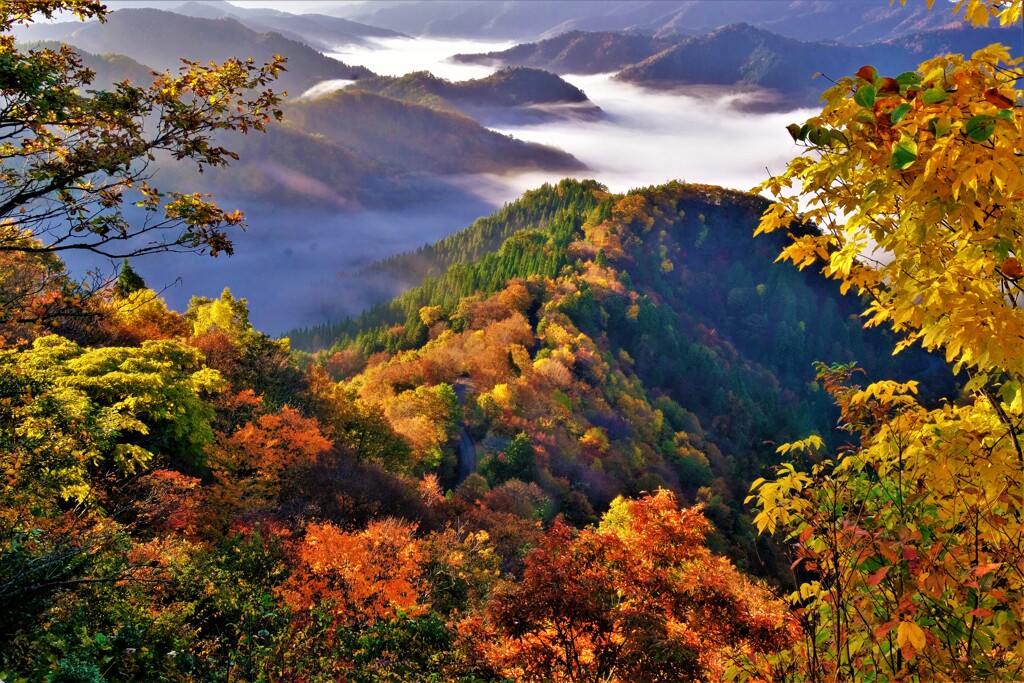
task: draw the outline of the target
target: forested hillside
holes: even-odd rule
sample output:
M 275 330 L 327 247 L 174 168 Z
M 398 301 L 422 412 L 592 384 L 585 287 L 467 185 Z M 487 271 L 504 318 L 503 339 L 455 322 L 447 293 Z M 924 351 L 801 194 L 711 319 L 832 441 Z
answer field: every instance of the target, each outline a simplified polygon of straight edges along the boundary
M 545 665 L 520 629 L 540 635 L 552 616 L 588 628 L 572 610 L 595 610 L 632 634 L 628 650 L 588 640 L 597 668 L 644 671 L 656 664 L 667 681 L 694 670 L 718 678 L 730 656 L 782 646 L 794 636 L 782 605 L 725 561 L 710 557 L 704 539 L 748 570 L 775 578 L 782 565 L 772 545 L 755 541 L 741 503 L 748 482 L 774 460 L 774 440 L 832 424 L 826 397 L 808 386 L 810 358 L 850 359 L 853 352 L 890 370 L 885 340 L 865 338 L 843 303 L 816 278 L 769 266 L 778 245 L 750 242 L 750 224 L 765 207 L 764 200 L 715 188 L 672 184 L 617 196 L 593 182 L 566 181 L 539 190 L 426 253 L 441 276 L 362 319 L 351 342 L 297 363 L 288 346 L 251 329 L 246 303 L 225 291 L 219 299 L 195 299 L 183 316 L 168 310 L 127 264 L 114 288 L 88 298 L 89 324 L 81 325 L 81 312 L 52 308 L 47 328 L 7 326 L 11 347 L 1 353 L 6 464 L 3 638 L 11 644 L 0 663 L 5 676 L 77 675 L 107 680 L 154 678 L 329 680 L 341 666 L 357 680 L 377 680 L 381 670 L 400 680 L 498 680 L 547 676 L 562 655 L 560 646 L 542 646 L 553 661 Z M 633 613 L 605 605 L 601 596 L 626 591 L 657 620 L 670 613 L 694 635 L 660 642 L 663 626 L 629 626 Z M 671 596 L 693 581 L 720 581 L 708 592 L 664 603 L 661 570 L 644 578 L 648 561 L 676 568 Z M 60 297 L 72 296 L 76 285 L 32 257 L 21 268 Z M 597 585 L 579 584 L 579 562 L 590 563 Z M 717 623 L 691 618 L 712 606 L 726 611 Z M 567 527 L 599 524 L 578 536 Z M 704 512 L 679 508 L 700 501 Z
M 740 562 L 756 564 L 741 505 L 748 483 L 775 460 L 774 443 L 785 436 L 814 431 L 829 439 L 835 417 L 828 397 L 811 384 L 814 360 L 863 363 L 873 375 L 930 378 L 933 390 L 950 392 L 949 378 L 919 352 L 891 358 L 892 339 L 862 331 L 855 302 L 845 301 L 819 277 L 772 265 L 781 243 L 751 242 L 748 236 L 767 204 L 760 198 L 714 188 L 674 183 L 617 197 L 593 182 L 567 181 L 535 191 L 446 241 L 375 266 L 376 273 L 420 273 L 425 283 L 351 321 L 290 333 L 294 344 L 307 348 L 334 348 L 317 356 L 336 379 L 346 379 L 362 399 L 389 415 L 409 410 L 405 403 L 421 384 L 463 386 L 463 414 L 472 443 L 485 468 L 509 437 L 521 430 L 537 452 L 536 481 L 560 500 L 586 500 L 584 511 L 563 509 L 571 518 L 584 519 L 619 494 L 632 495 L 661 486 L 713 504 L 709 512 Z M 414 455 L 439 466 L 443 484 L 457 484 L 458 441 L 429 437 Z M 404 422 L 412 441 L 427 438 Z M 563 416 L 548 424 L 545 415 Z

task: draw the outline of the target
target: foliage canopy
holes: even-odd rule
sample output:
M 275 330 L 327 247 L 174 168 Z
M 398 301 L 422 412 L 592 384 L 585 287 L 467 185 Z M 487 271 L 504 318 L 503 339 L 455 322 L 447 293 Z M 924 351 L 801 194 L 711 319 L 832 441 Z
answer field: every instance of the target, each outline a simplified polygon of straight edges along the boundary
M 1022 310 L 1024 179 L 1020 61 L 995 44 L 970 56 L 949 55 L 925 61 L 917 71 L 887 77 L 866 66 L 825 92 L 823 113 L 788 129 L 808 151 L 763 185 L 780 200 L 764 214 L 758 233 L 782 230 L 797 220 L 815 222 L 821 233 L 796 235 L 780 257 L 802 267 L 819 265 L 825 274 L 865 297 L 867 325 L 887 324 L 904 336 L 901 348 L 917 343 L 939 352 L 968 378 L 964 399 L 932 409 L 916 400 L 916 383 L 877 382 L 864 387 L 853 383 L 854 365 L 819 366 L 819 377 L 842 411 L 842 424 L 853 443 L 830 457 L 817 436 L 779 448 L 795 460 L 780 467 L 774 479 L 754 482 L 758 529 L 783 532 L 793 544 L 802 583 L 791 597 L 806 625 L 807 641 L 775 662 L 801 680 L 1019 680 L 1024 643 L 1022 524 L 1024 457 L 1021 447 L 1024 314 Z M 956 5 L 974 25 L 1019 22 L 1023 3 L 965 0 Z

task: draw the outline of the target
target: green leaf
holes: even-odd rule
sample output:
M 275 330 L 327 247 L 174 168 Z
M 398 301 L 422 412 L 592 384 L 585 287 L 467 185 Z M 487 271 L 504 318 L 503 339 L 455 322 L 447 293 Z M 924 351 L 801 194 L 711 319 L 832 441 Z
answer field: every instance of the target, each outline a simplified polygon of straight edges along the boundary
M 908 71 L 897 76 L 895 80 L 898 82 L 901 88 L 907 88 L 915 86 L 920 83 L 920 76 L 915 72 Z
M 905 138 L 894 148 L 890 163 L 890 166 L 895 169 L 904 170 L 911 166 L 917 158 L 917 147 L 916 142 L 909 138 Z
M 830 137 L 832 142 L 841 144 L 849 147 L 849 141 L 843 132 L 839 130 L 835 129 L 831 129 L 829 132 Z
M 967 121 L 965 128 L 965 132 L 970 139 L 978 142 L 982 142 L 989 139 L 994 132 L 995 127 L 994 122 L 994 117 L 987 115 L 976 115 Z
M 854 101 L 861 106 L 867 108 L 872 108 L 876 99 L 877 91 L 875 87 L 870 85 L 866 85 L 858 88 L 854 95 Z
M 1000 388 L 999 394 L 1003 403 L 1009 404 L 1013 402 L 1020 390 L 1020 383 L 1013 381 L 1006 381 Z
M 1000 111 L 996 114 L 996 118 L 1003 120 L 1010 121 L 1014 120 L 1014 114 L 1013 110 L 1009 109 L 1005 109 Z
M 932 88 L 923 92 L 922 97 L 923 103 L 927 105 L 940 103 L 944 101 L 948 98 L 948 95 L 944 89 L 940 88 Z
M 799 141 L 799 137 L 801 129 L 801 125 L 794 123 L 789 125 L 785 128 L 789 133 L 795 142 Z
M 891 120 L 893 124 L 898 124 L 911 110 L 913 106 L 909 103 L 903 103 L 894 109 L 891 115 Z

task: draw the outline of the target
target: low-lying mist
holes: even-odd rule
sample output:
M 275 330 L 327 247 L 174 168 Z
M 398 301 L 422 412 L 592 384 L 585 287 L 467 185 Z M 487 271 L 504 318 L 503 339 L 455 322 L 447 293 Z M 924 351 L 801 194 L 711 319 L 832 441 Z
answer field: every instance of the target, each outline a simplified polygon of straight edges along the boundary
M 505 176 L 461 176 L 448 179 L 454 190 L 449 196 L 424 197 L 423 204 L 394 211 L 297 210 L 272 204 L 248 205 L 223 199 L 221 205 L 246 211 L 249 231 L 235 235 L 235 256 L 217 258 L 172 254 L 143 257 L 132 263 L 153 289 L 162 289 L 170 307 L 183 311 L 192 295 L 217 297 L 224 287 L 249 300 L 253 325 L 271 334 L 339 318 L 386 299 L 413 283 L 373 282 L 358 273 L 372 261 L 434 241 L 460 229 L 542 183 L 561 179 L 557 174 L 531 173 Z M 648 91 L 601 76 L 565 76 L 607 114 L 603 120 L 562 120 L 502 127 L 499 131 L 527 140 L 555 146 L 573 154 L 591 169 L 578 176 L 595 178 L 617 192 L 674 180 L 713 184 L 745 190 L 782 168 L 795 151 L 784 125 L 806 118 L 807 113 L 763 114 L 742 113 L 747 100 L 759 94 L 704 88 L 670 91 Z M 509 44 L 468 43 L 464 41 L 408 39 L 380 41 L 372 47 L 351 48 L 336 55 L 347 63 L 362 65 L 381 73 L 398 75 L 424 69 L 453 80 L 484 77 L 494 70 L 476 65 L 449 64 L 443 60 L 451 54 L 505 49 Z M 77 271 L 95 264 L 79 258 L 70 264 Z

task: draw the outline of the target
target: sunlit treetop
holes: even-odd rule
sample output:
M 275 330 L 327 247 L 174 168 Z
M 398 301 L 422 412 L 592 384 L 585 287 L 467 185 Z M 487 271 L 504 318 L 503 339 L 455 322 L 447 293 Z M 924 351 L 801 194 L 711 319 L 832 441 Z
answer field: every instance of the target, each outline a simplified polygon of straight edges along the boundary
M 868 65 L 851 77 L 840 78 L 823 96 L 823 113 L 788 129 L 807 152 L 791 161 L 786 171 L 761 185 L 780 200 L 764 215 L 758 232 L 787 228 L 795 218 L 817 223 L 823 234 L 797 237 L 781 256 L 802 267 L 821 262 L 827 275 L 841 281 L 843 292 L 851 289 L 870 296 L 868 324 L 888 323 L 906 336 L 906 345 L 919 341 L 929 349 L 943 348 L 948 360 L 975 373 L 979 387 L 994 373 L 1024 374 L 1024 344 L 1006 340 L 1024 340 L 1024 313 L 1020 309 L 1024 235 L 1019 227 L 1024 209 L 1024 170 L 1020 156 L 1024 141 L 1019 110 L 1024 94 L 1017 86 L 1023 72 L 1004 46 L 992 45 L 969 57 L 949 55 L 925 61 L 917 71 L 884 76 Z M 1019 20 L 1022 3 L 967 1 L 957 5 L 973 23 Z
M 16 24 L 31 23 L 34 14 L 50 19 L 58 14 L 70 12 L 79 19 L 86 19 L 96 17 L 102 18 L 105 12 L 105 6 L 98 0 L 6 0 L 0 16 L 0 30 L 8 31 Z

